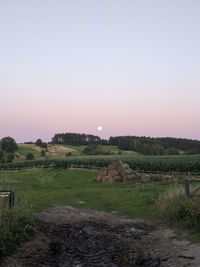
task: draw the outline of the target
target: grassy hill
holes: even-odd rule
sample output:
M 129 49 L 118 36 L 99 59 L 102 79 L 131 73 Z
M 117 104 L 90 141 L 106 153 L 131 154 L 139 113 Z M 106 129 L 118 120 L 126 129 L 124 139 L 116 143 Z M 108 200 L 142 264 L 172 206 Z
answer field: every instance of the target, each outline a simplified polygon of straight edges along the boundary
M 24 160 L 26 156 L 29 152 L 33 154 L 35 159 L 42 159 L 41 152 L 43 150 L 45 150 L 45 158 L 65 158 L 67 153 L 70 152 L 72 153 L 72 156 L 82 156 L 86 155 L 82 152 L 86 146 L 82 145 L 83 146 L 62 145 L 54 144 L 48 144 L 47 150 L 38 146 L 34 144 L 18 144 L 18 152 L 16 153 L 17 157 L 14 161 Z M 106 149 L 110 151 L 112 155 L 117 155 L 120 149 L 116 146 L 104 146 Z M 121 151 L 122 155 L 136 155 L 137 153 L 133 151 Z

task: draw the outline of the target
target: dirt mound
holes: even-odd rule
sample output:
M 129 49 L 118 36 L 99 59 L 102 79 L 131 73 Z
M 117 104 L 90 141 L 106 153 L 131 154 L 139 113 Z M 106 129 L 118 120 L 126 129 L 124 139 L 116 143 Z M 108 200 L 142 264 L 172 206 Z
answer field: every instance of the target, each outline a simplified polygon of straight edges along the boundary
M 109 167 L 105 169 L 104 172 L 97 177 L 97 181 L 100 182 L 107 183 L 120 182 L 124 182 L 129 180 L 133 180 L 139 177 L 140 175 L 136 172 L 131 169 L 128 164 L 124 163 L 123 162 L 119 160 L 116 160 L 108 166 Z

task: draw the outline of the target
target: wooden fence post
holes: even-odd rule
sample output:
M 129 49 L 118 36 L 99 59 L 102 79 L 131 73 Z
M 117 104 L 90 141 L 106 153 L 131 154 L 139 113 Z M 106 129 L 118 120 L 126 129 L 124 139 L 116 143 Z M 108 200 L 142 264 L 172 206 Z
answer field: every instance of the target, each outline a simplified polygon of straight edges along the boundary
M 185 191 L 186 197 L 190 197 L 189 183 L 189 180 L 187 179 L 184 180 L 185 186 Z

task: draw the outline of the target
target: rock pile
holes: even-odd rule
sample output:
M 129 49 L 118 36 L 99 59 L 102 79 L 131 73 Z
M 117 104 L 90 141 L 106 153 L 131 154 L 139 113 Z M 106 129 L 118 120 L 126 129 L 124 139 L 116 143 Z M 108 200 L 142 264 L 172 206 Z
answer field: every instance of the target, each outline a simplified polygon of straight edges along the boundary
M 109 165 L 107 169 L 103 170 L 105 171 L 97 177 L 97 181 L 99 182 L 106 183 L 123 182 L 136 179 L 139 178 L 141 178 L 141 176 L 138 172 L 134 171 L 130 168 L 128 164 L 124 163 L 123 162 L 119 160 L 115 160 L 114 162 Z

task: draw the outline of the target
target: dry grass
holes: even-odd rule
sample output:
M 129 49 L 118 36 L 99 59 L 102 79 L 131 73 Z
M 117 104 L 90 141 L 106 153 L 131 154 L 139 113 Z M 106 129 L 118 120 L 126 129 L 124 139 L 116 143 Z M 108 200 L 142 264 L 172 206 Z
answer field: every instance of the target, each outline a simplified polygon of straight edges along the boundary
M 163 213 L 169 208 L 169 209 L 174 207 L 174 204 L 180 201 L 185 199 L 185 191 L 183 186 L 181 185 L 172 185 L 169 190 L 163 194 L 161 196 L 159 200 L 159 206 L 158 204 L 159 210 L 162 214 Z
M 163 220 L 174 225 L 184 229 L 188 230 L 195 234 L 196 236 L 200 237 L 200 197 L 197 195 L 187 198 L 185 195 L 185 191 L 183 186 L 179 185 L 174 185 L 165 193 L 161 196 L 158 202 L 157 209 L 158 207 L 158 213 Z M 195 187 L 190 189 L 193 191 Z
M 52 156 L 62 156 L 69 152 L 77 152 L 74 149 L 70 148 L 60 145 L 48 145 L 48 150 L 47 155 Z

